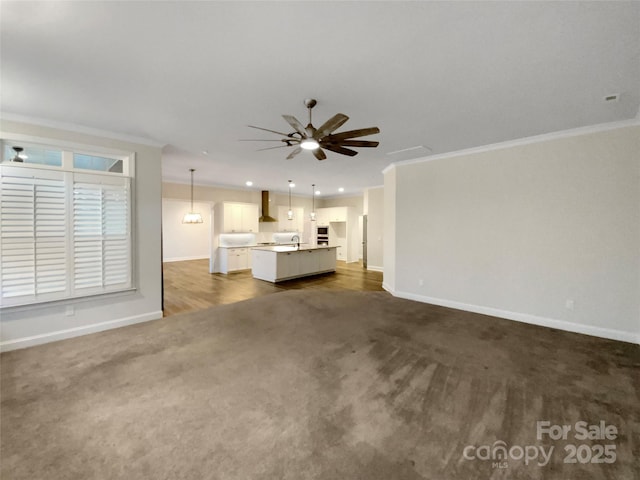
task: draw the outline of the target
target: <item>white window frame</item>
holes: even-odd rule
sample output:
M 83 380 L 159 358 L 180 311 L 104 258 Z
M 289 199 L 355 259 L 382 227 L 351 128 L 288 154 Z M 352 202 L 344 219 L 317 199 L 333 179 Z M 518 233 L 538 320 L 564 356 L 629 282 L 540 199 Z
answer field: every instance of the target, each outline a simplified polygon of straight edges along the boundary
M 67 233 L 65 244 L 66 254 L 66 292 L 3 298 L 0 289 L 0 309 L 33 306 L 44 306 L 53 302 L 63 302 L 76 299 L 87 299 L 87 297 L 112 295 L 136 290 L 135 226 L 135 153 L 94 146 L 19 135 L 8 135 L 0 133 L 0 165 L 18 168 L 28 176 L 29 170 L 50 171 L 61 172 L 64 178 L 65 192 L 65 211 L 68 219 L 66 223 Z M 127 233 L 128 247 L 128 281 L 126 285 L 115 288 L 104 287 L 77 291 L 74 287 L 74 237 L 73 233 L 74 225 L 73 210 L 74 190 L 74 178 L 83 179 L 92 178 L 98 182 L 101 176 L 106 184 L 118 183 L 118 177 L 124 179 L 123 184 L 128 191 Z M 47 148 L 62 151 L 62 166 L 10 162 L 4 158 L 5 144 L 12 146 L 18 145 L 28 147 Z M 122 173 L 74 168 L 73 161 L 74 154 L 92 155 L 117 160 L 122 160 L 123 164 Z

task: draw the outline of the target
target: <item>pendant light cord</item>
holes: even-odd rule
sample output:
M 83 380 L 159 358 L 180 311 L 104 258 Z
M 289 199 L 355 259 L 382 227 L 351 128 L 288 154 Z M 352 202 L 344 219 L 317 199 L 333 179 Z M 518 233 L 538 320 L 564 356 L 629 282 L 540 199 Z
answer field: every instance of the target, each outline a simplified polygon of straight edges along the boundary
M 193 212 L 194 211 L 193 206 L 193 176 L 195 169 L 190 169 L 191 175 L 191 212 Z

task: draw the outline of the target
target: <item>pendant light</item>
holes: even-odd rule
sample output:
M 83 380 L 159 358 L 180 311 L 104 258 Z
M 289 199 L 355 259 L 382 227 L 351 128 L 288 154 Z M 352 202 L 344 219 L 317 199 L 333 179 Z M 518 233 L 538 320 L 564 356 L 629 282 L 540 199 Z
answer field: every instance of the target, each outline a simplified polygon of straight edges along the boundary
M 287 213 L 287 219 L 289 220 L 293 220 L 294 217 L 292 208 L 291 203 L 291 188 L 293 188 L 293 185 L 291 180 L 288 180 L 289 184 L 289 209 Z
M 196 169 L 190 169 L 191 175 L 191 207 L 190 212 L 185 214 L 182 221 L 183 224 L 196 224 L 203 223 L 202 217 L 200 213 L 194 212 L 193 203 L 193 173 Z
M 310 213 L 310 221 L 316 221 L 315 202 L 315 184 L 312 184 L 312 209 Z

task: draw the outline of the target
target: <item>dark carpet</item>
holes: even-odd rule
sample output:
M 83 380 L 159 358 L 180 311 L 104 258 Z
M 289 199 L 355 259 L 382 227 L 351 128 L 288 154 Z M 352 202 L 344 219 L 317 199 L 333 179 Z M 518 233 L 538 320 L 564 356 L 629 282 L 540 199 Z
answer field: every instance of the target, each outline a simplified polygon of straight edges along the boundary
M 242 302 L 8 353 L 1 355 L 1 472 L 3 480 L 70 479 L 290 479 L 435 480 L 458 479 L 637 479 L 640 475 L 640 347 L 631 345 L 398 299 L 381 292 L 289 291 Z M 537 438 L 538 421 L 570 428 L 565 439 Z M 609 438 L 581 438 L 582 426 L 596 437 L 603 421 Z M 549 456 L 545 464 L 541 447 Z

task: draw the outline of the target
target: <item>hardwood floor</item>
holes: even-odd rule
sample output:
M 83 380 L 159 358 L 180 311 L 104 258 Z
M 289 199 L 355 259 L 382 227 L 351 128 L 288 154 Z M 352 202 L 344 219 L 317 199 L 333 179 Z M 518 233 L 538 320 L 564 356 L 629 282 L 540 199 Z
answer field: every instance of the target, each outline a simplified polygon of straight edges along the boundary
M 204 309 L 216 305 L 232 303 L 289 289 L 324 289 L 370 291 L 382 291 L 382 273 L 364 270 L 361 263 L 348 263 L 337 261 L 337 272 L 282 282 L 275 284 L 253 278 L 250 270 L 228 274 L 210 274 L 208 259 L 164 263 L 164 316 Z

